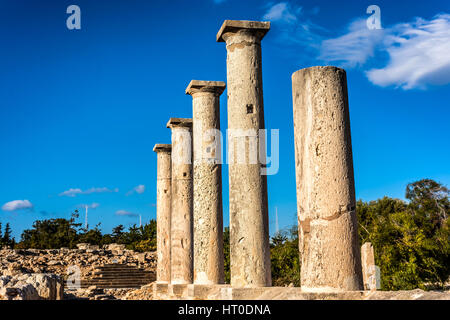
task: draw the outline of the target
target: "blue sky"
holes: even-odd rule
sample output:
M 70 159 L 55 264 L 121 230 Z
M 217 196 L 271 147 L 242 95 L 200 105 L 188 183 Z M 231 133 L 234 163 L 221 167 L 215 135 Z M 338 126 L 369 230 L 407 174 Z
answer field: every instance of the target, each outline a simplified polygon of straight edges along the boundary
M 138 0 L 0 1 L 0 207 L 0 223 L 10 222 L 16 237 L 35 220 L 69 216 L 73 210 L 89 204 L 89 225 L 100 223 L 104 233 L 120 223 L 127 226 L 138 222 L 140 214 L 144 222 L 156 217 L 156 156 L 152 150 L 154 143 L 170 143 L 170 131 L 164 127 L 169 117 L 191 117 L 191 98 L 183 93 L 191 79 L 226 81 L 226 52 L 224 44 L 215 42 L 215 36 L 224 19 L 271 20 L 272 28 L 263 41 L 263 77 L 266 125 L 267 129 L 280 129 L 280 158 L 279 173 L 268 178 L 270 223 L 271 234 L 275 229 L 275 207 L 277 207 L 280 228 L 296 223 L 296 201 L 291 84 L 291 74 L 299 69 L 315 65 L 336 65 L 347 69 L 357 199 L 372 200 L 385 196 L 403 198 L 406 184 L 422 178 L 431 178 L 450 185 L 449 111 L 450 91 L 450 3 L 446 1 L 346 1 L 344 5 L 337 1 L 270 1 L 252 0 L 150 1 Z M 81 9 L 81 30 L 68 30 L 66 7 L 76 3 Z M 368 30 L 366 23 L 368 6 L 374 4 L 381 8 L 381 30 Z M 228 226 L 228 170 L 223 165 L 224 221 Z M 221 127 L 227 127 L 226 94 L 221 96 Z

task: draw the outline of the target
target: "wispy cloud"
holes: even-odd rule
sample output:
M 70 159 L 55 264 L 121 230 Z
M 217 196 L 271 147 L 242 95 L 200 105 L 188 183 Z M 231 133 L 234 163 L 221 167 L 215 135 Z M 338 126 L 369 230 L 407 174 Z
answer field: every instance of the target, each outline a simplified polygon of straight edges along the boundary
M 91 204 L 81 204 L 78 206 L 84 208 L 93 209 L 97 208 L 101 205 L 99 203 L 95 203 L 95 202 Z
M 374 56 L 386 53 L 389 57 L 384 67 L 374 68 L 365 71 L 368 78 L 374 85 L 400 87 L 406 90 L 416 88 L 424 88 L 428 85 L 441 85 L 450 83 L 450 14 L 441 14 L 428 21 L 422 18 L 416 18 L 413 22 L 397 24 L 380 30 L 368 30 L 365 19 L 359 19 L 350 24 L 347 33 L 336 38 L 323 41 L 319 58 L 326 62 L 336 62 L 342 66 L 347 67 L 365 66 L 368 61 Z
M 2 210 L 5 211 L 14 211 L 26 209 L 32 209 L 33 207 L 32 203 L 28 200 L 16 200 L 5 203 L 2 207 Z
M 275 29 L 277 34 L 276 41 L 284 47 L 293 46 L 302 46 L 304 50 L 301 52 L 307 55 L 306 51 L 317 50 L 319 45 L 323 38 L 323 33 L 326 33 L 326 30 L 320 26 L 312 22 L 307 15 L 315 15 L 319 10 L 318 6 L 310 10 L 306 10 L 301 6 L 296 5 L 287 1 L 274 4 L 270 4 L 262 18 L 264 20 L 270 20 L 272 24 L 272 28 Z
M 92 188 L 85 190 L 84 191 L 78 188 L 71 188 L 59 194 L 59 196 L 63 196 L 74 197 L 77 195 L 85 194 L 100 193 L 118 192 L 119 191 L 118 188 L 116 188 L 112 190 L 108 188 L 104 187 L 100 187 L 102 188 Z
M 138 216 L 138 214 L 130 212 L 131 211 L 121 210 L 117 210 L 115 214 L 119 216 L 123 216 L 136 217 Z
M 145 192 L 145 185 L 139 185 L 135 187 L 131 190 L 126 193 L 126 196 L 128 196 L 134 193 L 136 193 L 141 194 Z
M 405 89 L 420 88 L 424 88 L 428 85 L 442 85 L 450 83 L 450 14 L 441 14 L 428 21 L 418 17 L 414 22 L 396 25 L 390 30 L 391 36 L 387 39 L 386 48 L 390 58 L 386 66 L 382 68 L 375 68 L 370 70 L 366 73 L 370 81 L 375 84 L 381 86 L 388 86 L 392 85 Z
M 367 16 L 355 19 L 349 23 L 344 31 L 339 35 L 314 23 L 307 16 L 313 16 L 318 9 L 306 11 L 301 7 L 297 7 L 291 2 L 285 1 L 270 5 L 263 17 L 274 22 L 274 27 L 278 28 L 278 34 L 277 41 L 286 47 L 295 48 L 297 55 L 302 55 L 303 62 L 313 56 L 325 64 L 331 64 L 348 68 L 360 68 L 366 75 L 369 81 L 378 86 L 392 86 L 405 89 L 424 88 L 428 85 L 442 85 L 450 83 L 450 14 L 445 13 L 439 14 L 429 20 L 421 18 L 415 18 L 412 22 L 400 23 L 390 26 L 383 25 L 384 29 L 376 29 L 370 30 L 367 26 Z
M 368 59 L 374 56 L 376 47 L 382 43 L 384 38 L 385 33 L 385 29 L 371 30 L 367 29 L 366 19 L 361 18 L 354 21 L 349 25 L 347 33 L 336 38 L 323 40 L 320 49 L 319 59 L 328 63 L 332 62 L 337 63 L 344 67 L 354 67 L 364 65 Z
M 301 9 L 303 8 L 299 7 L 294 11 L 290 4 L 286 2 L 282 2 L 273 5 L 270 7 L 263 17 L 264 20 L 279 21 L 281 21 L 287 23 L 293 23 L 297 21 L 297 17 L 296 17 L 295 13 L 300 13 Z

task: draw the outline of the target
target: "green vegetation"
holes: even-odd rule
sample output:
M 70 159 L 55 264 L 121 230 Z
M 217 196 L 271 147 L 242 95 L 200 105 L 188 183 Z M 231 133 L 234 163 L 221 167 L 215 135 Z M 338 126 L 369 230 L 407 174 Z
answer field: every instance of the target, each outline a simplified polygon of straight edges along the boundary
M 11 235 L 12 229 L 11 231 L 10 225 L 8 222 L 5 227 L 4 232 L 2 230 L 2 225 L 0 222 L 0 248 L 4 246 L 7 247 L 14 247 L 15 245 L 15 240 Z
M 113 243 L 125 244 L 126 248 L 140 252 L 156 250 L 156 221 L 152 220 L 147 224 L 138 227 L 135 225 L 131 226 L 128 231 L 124 231 L 123 224 L 114 228 L 112 234 L 102 234 L 99 223 L 92 229 L 86 229 L 82 228 L 80 223 L 75 222 L 79 216 L 77 209 L 69 220 L 65 219 L 60 219 L 38 220 L 33 223 L 32 229 L 24 230 L 21 236 L 21 241 L 14 248 L 56 249 L 61 247 L 76 248 L 77 243 L 88 243 L 94 245 L 103 245 Z
M 437 287 L 443 287 L 450 274 L 450 232 L 448 216 L 450 211 L 449 190 L 443 186 L 431 180 L 426 179 L 408 185 L 406 189 L 406 197 L 410 203 L 385 197 L 381 199 L 367 203 L 358 200 L 357 208 L 360 243 L 369 242 L 373 243 L 375 254 L 375 264 L 381 268 L 382 290 L 406 290 L 418 288 L 426 289 L 433 285 Z
M 449 189 L 432 180 L 426 179 L 409 184 L 406 188 L 406 201 L 385 197 L 376 201 L 364 202 L 360 200 L 357 204 L 358 228 L 360 243 L 372 242 L 375 252 L 375 264 L 381 268 L 382 290 L 406 290 L 418 288 L 426 289 L 443 287 L 450 274 L 450 223 L 448 217 L 450 210 Z M 112 243 L 125 244 L 128 249 L 142 252 L 156 250 L 156 220 L 140 227 L 132 226 L 126 232 L 123 225 L 116 226 L 110 234 L 102 234 L 98 225 L 86 231 L 76 220 L 79 212 L 75 211 L 70 219 L 60 219 L 38 220 L 34 222 L 32 229 L 24 230 L 19 244 L 12 238 L 10 224 L 6 224 L 3 232 L 0 223 L 0 247 L 5 246 L 17 248 L 75 248 L 77 243 L 87 243 L 101 245 Z M 277 233 L 271 240 L 270 246 L 271 250 L 272 275 L 273 285 L 282 286 L 292 284 L 300 286 L 300 265 L 298 249 L 298 233 L 296 226 Z M 229 230 L 227 226 L 224 230 L 224 252 L 225 279 L 228 284 L 230 280 L 230 259 Z

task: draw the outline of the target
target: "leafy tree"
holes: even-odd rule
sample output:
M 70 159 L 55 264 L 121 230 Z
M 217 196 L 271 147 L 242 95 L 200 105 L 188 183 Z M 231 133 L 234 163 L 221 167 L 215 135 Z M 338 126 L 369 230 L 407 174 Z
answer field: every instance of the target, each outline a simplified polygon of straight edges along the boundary
M 123 236 L 124 226 L 122 225 L 118 225 L 117 227 L 113 228 L 112 237 L 113 241 L 116 243 L 121 243 L 122 241 L 122 234 Z
M 78 212 L 76 209 L 69 220 L 60 218 L 56 219 L 42 220 L 36 220 L 33 224 L 33 228 L 31 229 L 24 230 L 21 236 L 21 241 L 18 245 L 19 248 L 53 249 L 64 247 L 74 248 L 78 242 L 78 228 L 82 225 L 74 221 L 78 216 Z
M 292 283 L 296 286 L 300 286 L 300 265 L 298 245 L 298 230 L 297 226 L 294 226 L 289 229 L 279 232 L 273 237 L 272 236 L 270 245 L 271 251 L 271 260 L 272 282 L 274 286 L 285 286 Z
M 84 232 L 78 235 L 77 243 L 88 243 L 94 245 L 102 245 L 103 240 L 103 236 L 100 229 L 99 228 L 100 224 L 97 224 L 94 229 L 88 230 L 84 230 Z
M 224 229 L 223 236 L 224 256 L 224 277 L 225 283 L 229 284 L 231 279 L 230 272 L 230 232 L 229 227 L 225 227 Z
M 382 290 L 406 290 L 418 288 L 427 289 L 434 286 L 443 287 L 450 274 L 450 237 L 448 216 L 449 210 L 449 190 L 442 185 L 429 179 L 426 179 L 409 184 L 406 189 L 406 197 L 409 203 L 397 199 L 385 198 L 367 203 L 358 200 L 357 211 L 359 224 L 359 234 L 361 243 L 372 242 L 375 253 L 375 262 L 380 268 Z
M 3 234 L 2 227 L 2 223 L 0 223 L 0 249 L 3 247 L 15 248 L 15 240 L 13 236 L 12 238 L 12 231 L 9 223 L 6 224 L 4 233 Z

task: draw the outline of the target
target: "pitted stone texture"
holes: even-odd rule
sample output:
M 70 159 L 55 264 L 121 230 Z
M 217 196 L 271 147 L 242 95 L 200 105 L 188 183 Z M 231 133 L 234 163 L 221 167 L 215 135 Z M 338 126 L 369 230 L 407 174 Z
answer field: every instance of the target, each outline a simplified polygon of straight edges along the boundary
M 257 154 L 252 156 L 258 160 L 252 163 L 249 152 L 252 144 L 256 153 L 260 148 L 259 129 L 264 129 L 264 118 L 263 95 L 261 61 L 261 40 L 270 27 L 269 22 L 230 21 L 226 20 L 218 35 L 218 41 L 226 41 L 227 55 L 228 127 L 232 134 L 229 141 L 230 230 L 231 285 L 235 287 L 260 287 L 271 285 L 271 274 L 268 223 L 267 186 L 267 177 L 261 174 L 262 166 Z M 246 152 L 245 163 L 238 163 L 233 155 Z M 244 141 L 246 150 L 239 148 L 239 140 Z M 263 151 L 260 157 L 266 159 Z M 235 129 L 244 131 L 237 134 Z
M 218 284 L 224 282 L 223 230 L 222 191 L 221 152 L 222 148 L 220 130 L 220 94 L 225 90 L 225 83 L 216 81 L 204 81 L 192 80 L 185 92 L 193 97 L 193 134 L 194 146 L 193 150 L 194 162 L 194 268 L 194 284 Z
M 363 289 L 362 280 L 360 250 L 358 242 L 352 153 L 346 75 L 345 70 L 334 67 L 314 67 L 296 71 L 292 76 L 294 115 L 295 148 L 300 252 L 302 261 L 301 276 L 302 290 L 307 291 L 346 291 Z
M 381 287 L 380 276 L 380 272 L 378 268 L 375 264 L 374 252 L 374 248 L 370 242 L 365 242 L 361 247 L 361 252 L 362 270 L 364 289 L 367 290 L 376 290 Z
M 192 119 L 171 118 L 167 126 L 172 129 L 172 165 L 171 224 L 171 284 L 185 284 L 192 283 L 193 279 L 193 190 L 192 167 Z
M 153 150 L 157 153 L 157 257 L 158 261 L 157 266 L 157 282 L 170 283 L 171 263 L 171 144 L 156 144 Z

